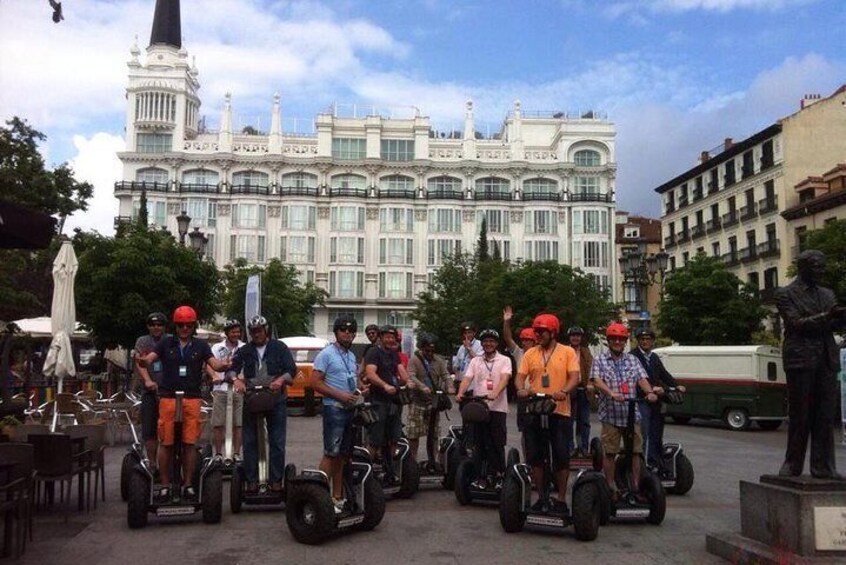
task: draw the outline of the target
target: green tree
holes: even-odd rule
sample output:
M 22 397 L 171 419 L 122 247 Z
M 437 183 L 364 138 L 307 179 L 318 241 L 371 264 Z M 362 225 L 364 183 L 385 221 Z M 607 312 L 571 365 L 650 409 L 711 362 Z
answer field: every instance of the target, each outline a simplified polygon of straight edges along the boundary
M 90 232 L 77 232 L 73 240 L 79 263 L 75 286 L 78 321 L 93 332 L 98 348 L 119 345 L 131 347 L 137 337 L 145 331 L 145 319 L 150 312 L 161 311 L 169 314 L 178 305 L 186 304 L 196 308 L 201 323 L 213 319 L 217 309 L 220 277 L 213 263 L 201 260 L 194 252 L 183 246 L 168 231 L 145 228 L 137 225 L 129 225 L 123 229 L 120 236 L 113 238 Z
M 489 248 L 487 234 L 487 223 L 486 218 L 483 218 L 481 224 L 479 236 L 476 248 L 476 256 L 479 261 L 485 261 L 489 259 Z
M 717 258 L 700 254 L 665 279 L 658 317 L 658 325 L 663 334 L 684 345 L 743 345 L 753 343 L 753 337 L 761 328 L 761 322 L 767 315 L 767 311 L 762 305 L 753 288 L 743 282 L 727 270 L 724 264 Z
M 323 306 L 327 293 L 309 281 L 304 285 L 300 283 L 297 269 L 293 266 L 285 265 L 275 257 L 265 266 L 248 266 L 244 259 L 239 259 L 225 268 L 223 275 L 224 290 L 223 294 L 224 314 L 227 318 L 244 319 L 246 287 L 249 276 L 255 274 L 261 274 L 261 298 L 262 314 L 268 321 L 279 336 L 306 335 L 309 330 L 309 317 L 313 312 L 316 305 Z
M 846 220 L 835 220 L 827 223 L 822 228 L 806 232 L 803 243 L 802 249 L 814 249 L 824 252 L 826 259 L 825 273 L 821 285 L 834 290 L 840 304 L 846 304 Z M 795 277 L 795 267 L 790 271 Z

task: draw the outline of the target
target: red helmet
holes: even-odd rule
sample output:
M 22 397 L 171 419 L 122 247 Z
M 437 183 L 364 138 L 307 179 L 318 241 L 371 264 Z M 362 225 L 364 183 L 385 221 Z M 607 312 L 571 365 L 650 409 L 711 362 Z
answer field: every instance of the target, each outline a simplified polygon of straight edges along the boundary
M 173 315 L 173 323 L 191 323 L 197 321 L 197 316 L 196 312 L 192 307 L 188 306 L 179 306 L 174 310 Z
M 619 322 L 611 322 L 606 328 L 606 337 L 618 337 L 629 338 L 629 333 L 628 328 L 623 324 Z
M 527 327 L 522 329 L 519 333 L 519 339 L 528 339 L 535 340 L 536 338 L 533 328 Z
M 532 329 L 544 329 L 556 334 L 559 332 L 560 326 L 559 319 L 553 314 L 539 314 L 534 319 L 532 325 Z

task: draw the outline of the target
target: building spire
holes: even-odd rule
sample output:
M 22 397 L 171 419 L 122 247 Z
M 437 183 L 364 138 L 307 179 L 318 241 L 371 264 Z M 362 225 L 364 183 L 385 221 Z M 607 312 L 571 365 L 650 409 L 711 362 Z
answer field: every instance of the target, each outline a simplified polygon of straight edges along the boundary
M 150 46 L 160 44 L 172 46 L 178 49 L 182 47 L 180 11 L 180 0 L 157 0 L 156 5 L 150 40 Z

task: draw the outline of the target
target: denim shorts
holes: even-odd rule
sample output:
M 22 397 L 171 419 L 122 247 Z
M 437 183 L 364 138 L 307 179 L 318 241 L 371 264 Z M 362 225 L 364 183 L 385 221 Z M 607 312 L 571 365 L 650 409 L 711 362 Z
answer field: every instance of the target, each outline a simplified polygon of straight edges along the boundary
M 337 457 L 341 455 L 351 455 L 353 447 L 353 438 L 351 422 L 353 411 L 336 406 L 323 405 L 323 432 L 324 454 L 329 457 Z

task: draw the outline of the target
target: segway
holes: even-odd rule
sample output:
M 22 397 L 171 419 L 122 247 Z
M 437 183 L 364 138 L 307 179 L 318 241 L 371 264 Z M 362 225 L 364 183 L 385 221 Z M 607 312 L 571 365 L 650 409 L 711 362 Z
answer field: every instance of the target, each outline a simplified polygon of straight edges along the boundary
M 680 443 L 662 443 L 661 453 L 658 459 L 658 466 L 650 465 L 649 469 L 658 476 L 667 493 L 678 495 L 683 495 L 690 491 L 694 482 L 694 470 L 690 459 L 686 456 Z M 684 399 L 684 394 L 675 387 L 668 387 L 660 399 L 671 404 L 681 404 Z M 663 417 L 662 424 L 663 429 Z
M 575 537 L 582 541 L 593 541 L 597 537 L 601 519 L 602 486 L 606 481 L 601 473 L 591 470 L 583 470 L 579 472 L 571 489 L 571 508 L 564 512 L 558 512 L 552 509 L 550 504 L 544 503 L 540 509 L 533 509 L 532 492 L 537 489 L 539 499 L 549 501 L 551 490 L 556 488 L 551 464 L 552 458 L 551 450 L 545 459 L 544 485 L 534 485 L 530 465 L 518 461 L 508 466 L 499 504 L 499 514 L 502 527 L 508 533 L 521 532 L 526 524 L 561 531 L 573 525 Z M 528 415 L 540 418 L 541 425 L 555 411 L 555 403 L 551 396 L 543 394 L 532 394 L 526 402 Z
M 615 459 L 615 482 L 618 489 L 618 495 L 615 501 L 607 483 L 603 483 L 603 522 L 607 522 L 609 517 L 631 520 L 644 520 L 651 524 L 658 525 L 664 520 L 666 509 L 666 494 L 660 478 L 647 468 L 642 456 L 634 453 L 635 410 L 637 410 L 637 399 L 628 399 L 628 408 L 627 425 L 623 434 L 624 442 L 624 451 Z M 636 490 L 631 475 L 631 462 L 633 457 L 639 457 L 641 461 L 641 475 L 638 479 Z M 637 496 L 638 491 L 642 496 Z
M 230 486 L 230 509 L 233 514 L 241 513 L 242 505 L 269 506 L 281 507 L 285 500 L 290 480 L 296 475 L 296 467 L 292 464 L 285 465 L 284 474 L 284 488 L 280 491 L 272 491 L 270 481 L 269 440 L 263 414 L 261 414 L 257 422 L 258 468 L 258 491 L 250 492 L 245 488 L 246 478 L 245 466 L 243 460 L 235 461 L 232 466 L 232 472 Z M 259 385 L 250 387 L 250 391 L 259 392 L 266 387 Z
M 343 485 L 346 502 L 340 511 L 334 505 L 331 494 L 331 482 L 324 471 L 308 469 L 287 479 L 286 521 L 293 536 L 298 542 L 313 545 L 319 544 L 340 533 L 351 531 L 371 531 L 382 521 L 385 509 L 385 496 L 369 462 L 355 458 L 345 466 Z M 376 421 L 376 417 L 370 406 L 359 393 L 353 416 L 354 425 L 363 429 L 368 427 Z
M 145 458 L 136 464 L 130 477 L 128 488 L 127 520 L 129 528 L 136 529 L 146 527 L 148 520 L 148 514 L 152 513 L 159 517 L 184 516 L 201 511 L 204 523 L 217 523 L 221 520 L 223 495 L 222 474 L 219 461 L 212 457 L 204 457 L 197 462 L 192 483 L 197 491 L 197 500 L 189 500 L 182 497 L 181 489 L 183 404 L 184 392 L 178 390 L 175 395 L 174 435 L 172 477 L 169 500 L 163 501 L 157 500 L 154 491 L 154 477 L 149 461 Z
M 129 484 L 133 470 L 138 463 L 147 458 L 144 442 L 139 438 L 134 424 L 127 414 L 128 425 L 132 434 L 133 440 L 128 451 L 124 456 L 122 460 L 120 478 L 120 492 L 122 500 L 126 502 L 129 496 Z M 136 402 L 135 405 L 140 405 L 140 402 Z
M 465 440 L 459 454 L 459 461 L 455 471 L 454 490 L 457 501 L 463 506 L 475 501 L 498 502 L 502 487 L 501 480 L 490 473 L 488 467 L 488 455 L 484 446 L 484 435 L 488 430 L 488 407 L 484 397 L 465 397 L 461 402 L 461 411 L 465 434 Z M 519 461 L 519 452 L 512 447 L 508 452 L 506 460 L 506 469 Z
M 450 426 L 446 436 L 439 438 L 437 448 L 436 461 L 419 461 L 420 486 L 436 486 L 450 490 L 454 487 L 455 472 L 461 456 L 462 449 L 460 444 L 463 434 L 461 426 Z M 446 394 L 443 390 L 436 390 L 433 394 L 438 395 Z M 432 404 L 434 407 L 438 404 L 437 400 L 433 400 Z
M 227 375 L 222 382 L 227 383 L 226 400 L 227 403 L 225 413 L 226 417 L 225 426 L 224 451 L 222 459 L 222 471 L 225 478 L 231 478 L 235 470 L 236 462 L 233 445 L 234 423 L 234 391 L 233 380 L 231 376 Z

